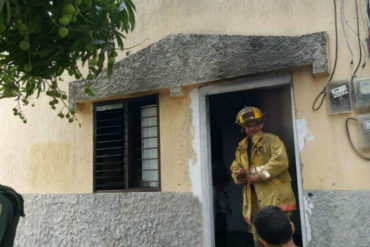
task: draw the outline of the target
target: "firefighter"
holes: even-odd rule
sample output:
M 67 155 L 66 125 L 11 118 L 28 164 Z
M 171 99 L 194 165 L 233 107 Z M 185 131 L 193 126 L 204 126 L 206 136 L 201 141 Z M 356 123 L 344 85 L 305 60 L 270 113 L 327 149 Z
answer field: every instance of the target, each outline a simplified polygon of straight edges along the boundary
M 11 188 L 7 186 L 0 185 L 0 247 L 12 247 L 14 243 L 15 236 L 18 223 L 20 216 L 24 217 L 23 199 L 21 195 L 17 193 Z
M 291 178 L 289 174 L 289 164 L 287 155 L 284 144 L 278 136 L 263 131 L 265 116 L 257 107 L 246 106 L 237 113 L 236 122 L 245 132 L 247 136 L 240 141 L 235 153 L 235 159 L 230 167 L 233 179 L 236 184 L 244 185 L 242 192 L 243 200 L 243 204 L 242 213 L 244 218 L 249 225 L 249 230 L 253 235 L 255 246 L 262 246 L 258 239 L 258 235 L 252 223 L 252 218 L 261 207 L 272 205 L 279 207 L 289 215 L 291 211 L 296 210 L 296 202 L 294 194 L 291 187 Z

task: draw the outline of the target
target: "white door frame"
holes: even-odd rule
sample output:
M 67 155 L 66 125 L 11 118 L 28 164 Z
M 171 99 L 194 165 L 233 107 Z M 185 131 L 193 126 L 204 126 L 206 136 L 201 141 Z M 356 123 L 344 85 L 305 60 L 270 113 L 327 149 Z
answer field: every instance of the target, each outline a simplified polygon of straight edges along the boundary
M 200 147 L 201 183 L 203 226 L 204 235 L 203 240 L 203 247 L 215 247 L 214 224 L 213 197 L 211 161 L 211 148 L 209 114 L 209 110 L 207 98 L 208 95 L 212 95 L 229 92 L 239 91 L 257 88 L 269 87 L 274 86 L 288 84 L 290 85 L 292 109 L 292 115 L 294 138 L 297 178 L 298 192 L 300 212 L 301 224 L 303 247 L 307 246 L 306 241 L 305 215 L 304 212 L 303 193 L 300 158 L 299 155 L 298 139 L 296 127 L 295 110 L 292 83 L 292 77 L 291 73 L 281 73 L 277 74 L 252 78 L 242 78 L 218 84 L 205 86 L 199 89 L 199 111 Z

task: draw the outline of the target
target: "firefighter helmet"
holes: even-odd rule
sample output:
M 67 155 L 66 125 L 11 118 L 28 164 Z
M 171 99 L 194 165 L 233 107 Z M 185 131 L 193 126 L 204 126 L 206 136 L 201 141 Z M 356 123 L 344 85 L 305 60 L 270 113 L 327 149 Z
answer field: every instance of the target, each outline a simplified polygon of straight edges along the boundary
M 237 114 L 235 123 L 241 126 L 241 127 L 245 127 L 245 124 L 252 121 L 259 121 L 262 125 L 265 116 L 261 111 L 260 109 L 256 107 L 246 106 L 240 110 Z

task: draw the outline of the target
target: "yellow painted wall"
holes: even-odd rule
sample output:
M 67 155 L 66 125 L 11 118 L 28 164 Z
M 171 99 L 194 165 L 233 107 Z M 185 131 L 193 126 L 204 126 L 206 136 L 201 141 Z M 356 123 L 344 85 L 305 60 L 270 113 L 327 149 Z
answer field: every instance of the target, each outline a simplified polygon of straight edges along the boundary
M 190 100 L 189 93 L 190 89 L 184 89 L 182 97 L 170 97 L 169 90 L 161 93 L 159 98 L 160 114 L 160 123 L 161 147 L 160 151 L 161 157 L 161 181 L 162 191 L 174 191 L 179 192 L 190 191 L 191 186 L 188 168 L 189 159 L 194 158 L 194 151 L 192 147 L 192 136 L 190 133 L 192 126 L 192 119 L 190 107 Z
M 46 98 L 37 99 L 35 108 L 29 107 L 24 109 L 29 122 L 25 125 L 12 115 L 11 108 L 16 105 L 12 99 L 0 100 L 0 120 L 1 124 L 0 135 L 1 144 L 0 155 L 0 183 L 12 186 L 22 193 L 81 193 L 92 192 L 92 148 L 93 144 L 92 103 L 80 104 L 77 110 L 77 116 L 82 125 L 81 129 L 77 124 L 69 124 L 56 116 L 56 112 L 50 109 Z M 331 67 L 333 66 L 335 46 L 333 4 L 331 0 L 187 0 L 135 0 L 137 8 L 137 25 L 134 33 L 128 35 L 126 47 L 138 45 L 131 50 L 135 52 L 173 33 L 198 33 L 244 35 L 301 35 L 314 32 L 325 31 L 329 34 Z M 350 148 L 344 132 L 344 120 L 350 115 L 331 116 L 327 114 L 326 103 L 319 112 L 312 112 L 311 107 L 313 100 L 328 80 L 328 76 L 314 78 L 310 68 L 306 67 L 295 71 L 293 75 L 296 117 L 307 121 L 307 130 L 315 139 L 306 143 L 301 153 L 304 189 L 348 189 L 353 190 L 370 189 L 369 175 L 370 165 L 356 156 Z M 162 90 L 159 97 L 161 134 L 161 178 L 163 191 L 190 191 L 191 187 L 187 162 L 195 157 L 191 137 L 192 129 L 189 90 L 185 90 L 183 96 L 176 98 L 169 97 L 168 91 Z M 339 39 L 339 58 L 334 80 L 349 79 L 354 67 L 349 64 L 350 57 L 342 35 L 340 19 L 338 15 Z M 354 1 L 346 1 L 346 17 L 350 24 L 355 27 L 355 18 Z M 348 37 L 355 55 L 355 66 L 358 58 L 358 45 L 354 37 L 347 28 Z M 360 16 L 361 32 L 363 36 L 365 32 L 363 0 L 361 4 Z M 364 69 L 360 68 L 358 75 L 370 75 L 369 64 Z M 182 145 L 173 145 L 173 137 L 178 138 Z M 338 0 L 338 14 L 340 14 L 340 1 Z M 63 87 L 67 89 L 67 82 Z
M 82 126 L 80 129 L 77 124 L 70 124 L 56 116 L 56 112 L 50 109 L 46 100 L 43 98 L 39 101 L 35 101 L 36 106 L 23 108 L 28 120 L 28 124 L 23 124 L 19 119 L 13 116 L 11 108 L 15 105 L 14 100 L 2 100 L 0 110 L 0 119 L 2 127 L 0 131 L 1 148 L 0 155 L 0 183 L 11 186 L 23 193 L 80 193 L 92 191 L 92 174 L 93 170 L 92 163 L 92 109 L 91 105 L 83 105 L 78 108 L 79 113 L 78 118 Z
M 325 84 L 327 78 L 314 79 L 310 73 L 310 68 L 297 70 L 294 74 L 294 86 L 296 109 L 297 118 L 301 119 L 305 118 L 307 122 L 307 129 L 310 135 L 314 137 L 314 141 L 308 141 L 301 153 L 303 184 L 305 189 L 321 189 L 334 190 L 338 189 L 351 190 L 361 190 L 370 188 L 369 176 L 370 172 L 370 163 L 361 159 L 355 154 L 351 148 L 346 135 L 345 126 L 345 119 L 351 116 L 356 117 L 356 114 L 350 114 L 328 115 L 327 105 L 326 101 L 319 111 L 315 112 L 311 110 L 312 103 L 314 98 Z M 350 128 L 350 132 L 353 137 L 355 145 L 357 145 L 356 130 L 356 123 L 351 121 Z M 341 76 L 336 76 L 337 79 L 346 79 L 349 77 Z M 364 154 L 369 156 L 369 153 Z

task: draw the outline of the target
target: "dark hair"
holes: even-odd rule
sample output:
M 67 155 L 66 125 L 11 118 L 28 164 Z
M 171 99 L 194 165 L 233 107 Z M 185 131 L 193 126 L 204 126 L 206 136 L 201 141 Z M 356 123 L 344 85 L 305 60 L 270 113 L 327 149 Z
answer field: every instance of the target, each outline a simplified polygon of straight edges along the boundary
M 285 244 L 291 239 L 292 235 L 292 228 L 289 220 L 285 214 L 279 207 L 275 206 L 267 206 L 260 209 L 255 216 L 253 222 L 259 236 L 268 243 L 274 245 Z

